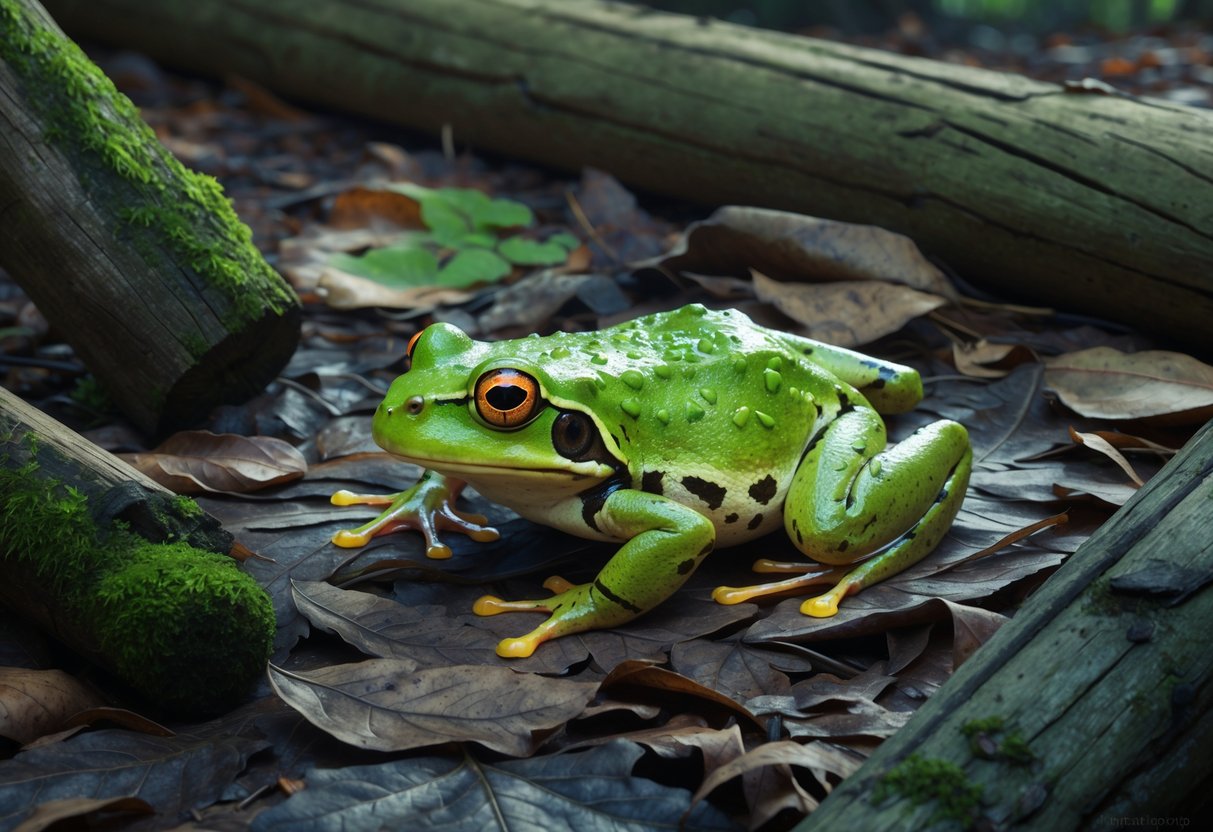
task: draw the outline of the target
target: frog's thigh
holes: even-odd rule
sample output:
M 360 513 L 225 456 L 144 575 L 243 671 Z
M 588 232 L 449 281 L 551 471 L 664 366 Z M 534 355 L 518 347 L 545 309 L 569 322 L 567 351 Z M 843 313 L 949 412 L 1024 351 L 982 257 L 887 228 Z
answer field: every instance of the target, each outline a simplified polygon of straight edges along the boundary
M 801 551 L 823 564 L 852 564 L 910 531 L 944 495 L 946 482 L 968 457 L 969 446 L 966 429 L 952 421 L 939 421 L 923 428 L 887 450 L 884 423 L 874 411 L 861 407 L 837 417 L 807 455 L 795 474 L 785 504 L 785 526 L 790 537 Z M 902 556 L 895 573 L 924 556 L 939 540 L 923 540 Z M 948 523 L 958 509 L 968 477 L 967 462 L 964 467 L 964 482 L 956 483 Z
M 715 530 L 710 520 L 695 510 L 662 496 L 625 488 L 610 495 L 595 521 L 603 532 L 628 540 L 602 569 L 593 584 L 597 594 L 611 603 L 605 605 L 599 599 L 600 616 L 614 620 L 597 622 L 594 626 L 607 626 L 627 620 L 658 605 L 680 587 L 715 545 Z

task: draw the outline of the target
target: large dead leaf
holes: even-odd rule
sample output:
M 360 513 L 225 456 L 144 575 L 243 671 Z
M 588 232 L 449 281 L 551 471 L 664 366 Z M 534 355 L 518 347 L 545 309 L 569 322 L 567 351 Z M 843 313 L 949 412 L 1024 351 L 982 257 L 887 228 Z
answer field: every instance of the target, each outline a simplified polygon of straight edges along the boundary
M 92 799 L 137 798 L 152 806 L 168 825 L 186 812 L 203 808 L 222 797 L 246 765 L 249 757 L 270 744 L 264 740 L 228 733 L 183 732 L 173 737 L 159 737 L 113 729 L 85 732 L 60 742 L 24 751 L 0 765 L 0 828 L 9 829 L 34 816 L 40 807 L 51 802 L 86 795 Z
M 385 751 L 397 751 L 457 741 L 471 741 L 516 758 L 530 755 L 536 748 L 536 733 L 556 728 L 578 715 L 599 689 L 596 683 L 547 678 L 496 667 L 463 665 L 415 670 L 416 663 L 406 659 L 373 659 L 364 662 L 326 667 L 307 673 L 294 673 L 270 664 L 269 677 L 276 692 L 317 727 L 354 746 Z
M 302 455 L 294 446 L 280 439 L 263 436 L 246 437 L 234 434 L 217 434 L 206 431 L 186 431 L 175 434 L 151 452 L 119 455 L 128 463 L 164 486 L 180 494 L 218 493 L 241 494 L 300 478 L 306 473 L 307 464 Z
M 1132 419 L 1166 416 L 1171 423 L 1195 424 L 1205 421 L 1213 411 L 1213 368 L 1189 356 L 1174 352 L 1149 350 L 1135 353 L 1124 353 L 1110 347 L 1097 347 L 1054 357 L 1046 362 L 1045 382 L 1068 407 L 1085 416 L 1107 419 Z
M 305 774 L 308 788 L 254 818 L 251 832 L 326 832 L 333 828 L 333 818 L 342 818 L 345 828 L 428 830 L 447 832 L 507 832 L 511 830 L 577 830 L 581 832 L 685 830 L 689 832 L 722 832 L 739 828 L 715 808 L 702 802 L 692 806 L 689 792 L 631 774 L 643 751 L 637 744 L 619 741 L 585 751 L 500 762 L 483 762 L 467 754 L 403 759 L 374 765 L 311 769 Z
M 848 347 L 861 345 L 898 330 L 911 320 L 948 303 L 944 297 L 922 292 L 904 285 L 883 281 L 860 281 L 821 283 L 782 282 L 773 280 L 756 270 L 752 270 L 754 286 L 759 299 L 772 304 L 786 315 L 804 326 L 806 335 L 820 341 Z
M 0 735 L 24 744 L 63 727 L 69 718 L 78 713 L 102 704 L 100 698 L 72 676 L 60 670 L 40 670 L 11 667 L 0 667 Z
M 873 226 L 852 224 L 776 210 L 741 206 L 727 206 L 718 209 L 707 219 L 689 226 L 684 236 L 667 255 L 647 264 L 675 271 L 743 276 L 752 268 L 778 280 L 841 281 L 879 280 L 899 283 L 935 295 L 951 298 L 956 295 L 945 275 L 922 255 L 910 238 Z

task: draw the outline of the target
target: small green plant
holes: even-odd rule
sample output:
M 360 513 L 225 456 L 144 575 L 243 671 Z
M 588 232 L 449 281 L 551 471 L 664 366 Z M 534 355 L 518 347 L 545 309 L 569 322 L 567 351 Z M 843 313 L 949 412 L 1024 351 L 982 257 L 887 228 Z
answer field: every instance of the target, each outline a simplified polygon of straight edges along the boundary
M 392 288 L 432 285 L 460 288 L 498 280 L 510 274 L 514 266 L 542 266 L 563 263 L 579 242 L 572 234 L 558 233 L 541 241 L 519 236 L 511 232 L 533 226 L 535 219 L 530 207 L 511 200 L 494 198 L 474 189 L 448 188 L 432 189 L 411 183 L 397 183 L 389 188 L 417 202 L 426 230 L 417 232 L 392 245 L 370 250 L 359 256 L 337 253 L 330 255 L 329 263 L 336 268 Z
M 925 758 L 917 754 L 912 754 L 880 778 L 872 797 L 874 803 L 878 803 L 895 794 L 908 799 L 915 807 L 935 800 L 937 807 L 931 818 L 931 822 L 953 820 L 958 821 L 967 828 L 974 821 L 981 803 L 982 786 L 969 783 L 963 770 L 955 764 L 941 759 Z

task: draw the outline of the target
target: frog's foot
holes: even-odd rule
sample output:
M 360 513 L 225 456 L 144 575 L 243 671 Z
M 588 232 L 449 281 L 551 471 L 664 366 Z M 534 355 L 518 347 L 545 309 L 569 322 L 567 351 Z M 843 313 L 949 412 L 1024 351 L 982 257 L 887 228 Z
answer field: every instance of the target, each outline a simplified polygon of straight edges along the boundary
M 604 626 L 597 619 L 602 618 L 594 596 L 592 592 L 593 584 L 573 584 L 556 575 L 545 580 L 543 587 L 556 594 L 546 599 L 534 600 L 506 601 L 491 595 L 482 596 L 473 605 L 474 613 L 481 616 L 491 616 L 506 612 L 550 612 L 549 618 L 525 636 L 504 639 L 496 646 L 496 654 L 504 658 L 524 658 L 530 656 L 540 644 L 553 638 Z
M 733 605 L 758 598 L 801 589 L 810 586 L 835 583 L 846 573 L 844 568 L 823 566 L 819 564 L 807 563 L 782 563 L 764 559 L 756 561 L 753 568 L 755 572 L 766 573 L 780 573 L 793 572 L 800 573 L 796 577 L 768 583 L 743 587 L 720 586 L 713 591 L 712 598 L 718 603 L 725 605 Z
M 427 558 L 444 559 L 451 557 L 451 549 L 439 539 L 438 531 L 455 531 L 463 533 L 479 543 L 497 540 L 500 533 L 486 525 L 488 519 L 481 515 L 460 511 L 452 505 L 465 484 L 428 473 L 415 486 L 406 491 L 388 495 L 359 495 L 344 490 L 334 493 L 330 499 L 333 504 L 343 506 L 363 504 L 389 506 L 378 517 L 356 528 L 337 532 L 331 540 L 335 545 L 345 548 L 356 548 L 366 545 L 372 538 L 401 529 L 419 530 L 425 538 Z

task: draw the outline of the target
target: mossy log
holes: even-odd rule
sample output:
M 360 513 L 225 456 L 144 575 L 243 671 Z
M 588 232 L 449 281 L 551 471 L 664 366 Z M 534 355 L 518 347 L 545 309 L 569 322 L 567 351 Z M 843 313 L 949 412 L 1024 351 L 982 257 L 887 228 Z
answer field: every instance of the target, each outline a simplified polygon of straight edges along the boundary
M 798 828 L 798 832 L 841 829 L 896 830 L 932 828 L 950 805 L 951 813 L 990 829 L 1149 828 L 1186 825 L 1175 820 L 1208 808 L 1213 770 L 1213 641 L 1207 635 L 1213 611 L 1213 426 L 1211 422 L 1143 489 L 1083 545 L 1006 626 L 953 675 L 898 733 L 888 740 Z
M 1022 77 L 590 0 L 378 0 L 353 4 L 337 0 L 206 0 L 148 5 L 137 0 L 47 0 L 48 9 L 75 35 L 138 49 L 166 63 L 214 75 L 234 73 L 301 99 L 434 131 L 449 125 L 458 143 L 573 169 L 588 165 L 606 169 L 636 187 L 716 204 L 751 204 L 876 225 L 906 233 L 969 280 L 1004 295 L 1117 319 L 1208 352 L 1207 322 L 1213 311 L 1213 113 L 1162 102 L 1036 82 Z
M 241 401 L 260 391 L 283 367 L 298 343 L 300 306 L 292 291 L 264 261 L 214 179 L 187 171 L 161 144 L 130 103 L 33 0 L 0 0 L 0 260 L 0 264 L 26 291 L 50 323 L 70 344 L 117 404 L 141 429 L 157 435 L 199 420 L 215 403 Z
M 275 618 L 268 595 L 226 553 L 232 537 L 191 500 L 177 497 L 102 449 L 0 388 L 0 603 L 33 620 L 68 647 L 107 670 L 151 704 L 174 715 L 215 713 L 238 702 L 264 670 L 272 643 Z

